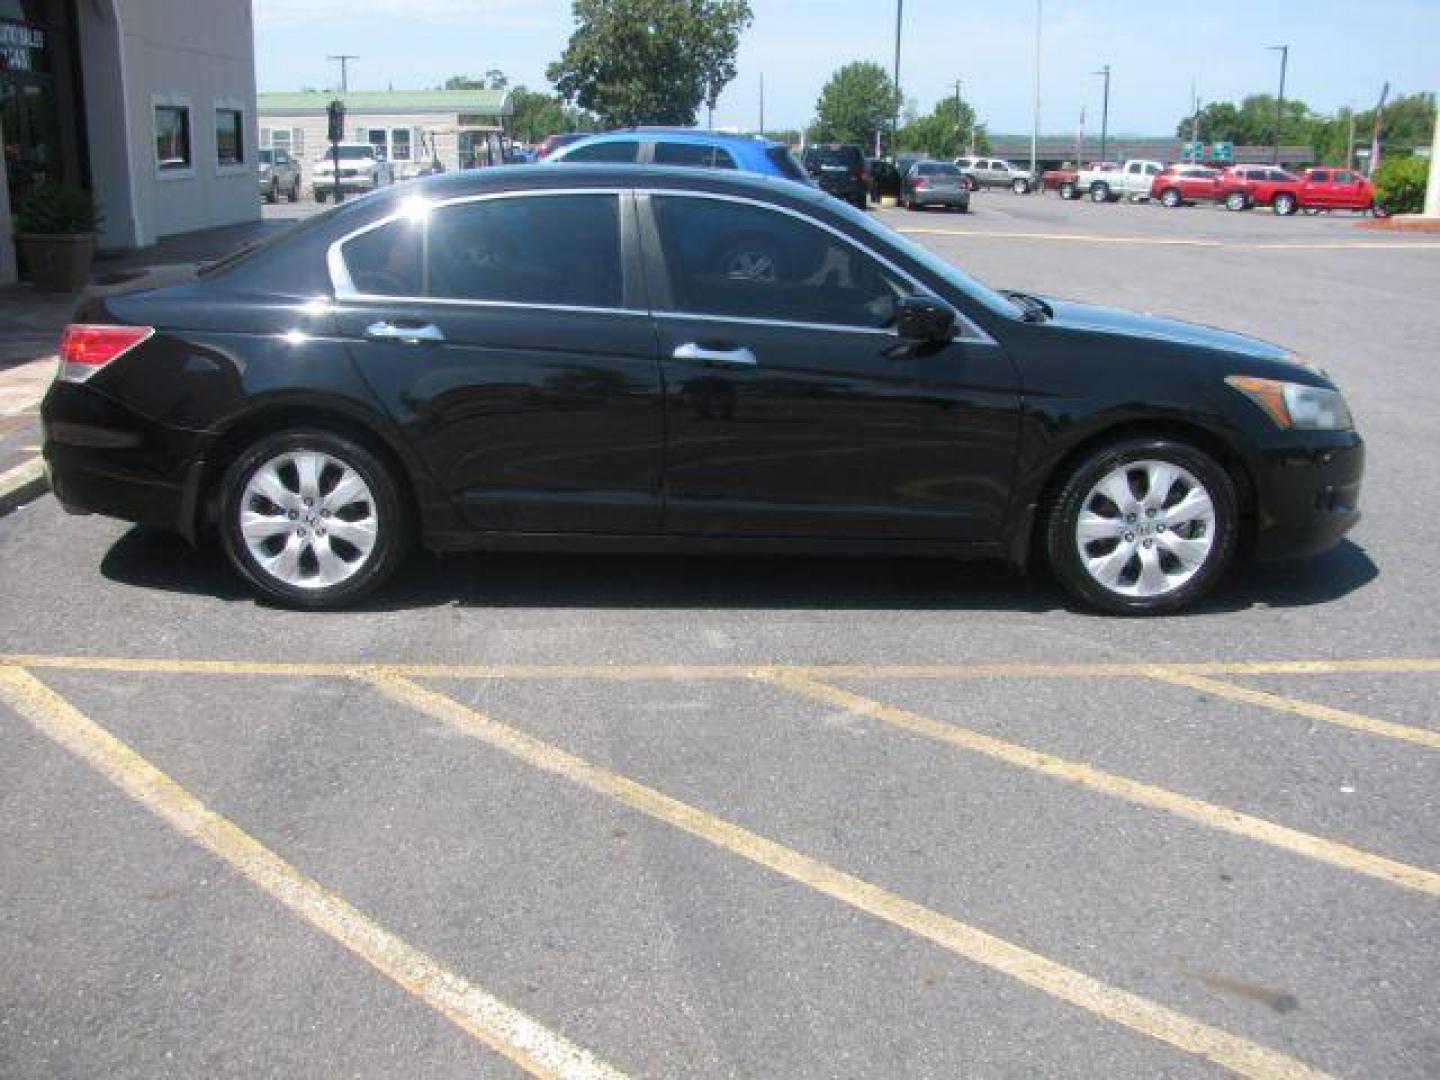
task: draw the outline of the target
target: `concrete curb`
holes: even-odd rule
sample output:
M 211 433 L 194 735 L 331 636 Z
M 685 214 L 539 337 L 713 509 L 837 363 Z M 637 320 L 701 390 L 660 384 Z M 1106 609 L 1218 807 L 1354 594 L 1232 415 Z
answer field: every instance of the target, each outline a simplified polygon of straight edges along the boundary
M 42 457 L 37 456 L 5 472 L 0 474 L 0 516 L 6 515 L 43 494 L 50 488 Z

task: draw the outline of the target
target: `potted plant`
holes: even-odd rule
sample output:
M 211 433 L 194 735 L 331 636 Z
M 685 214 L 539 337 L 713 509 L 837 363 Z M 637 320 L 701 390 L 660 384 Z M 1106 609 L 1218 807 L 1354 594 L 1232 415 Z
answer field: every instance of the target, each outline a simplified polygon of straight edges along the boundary
M 102 219 L 92 195 L 79 187 L 44 182 L 35 187 L 22 201 L 15 214 L 15 237 L 21 257 L 37 290 L 48 292 L 77 292 L 88 282 L 94 253 L 96 230 Z

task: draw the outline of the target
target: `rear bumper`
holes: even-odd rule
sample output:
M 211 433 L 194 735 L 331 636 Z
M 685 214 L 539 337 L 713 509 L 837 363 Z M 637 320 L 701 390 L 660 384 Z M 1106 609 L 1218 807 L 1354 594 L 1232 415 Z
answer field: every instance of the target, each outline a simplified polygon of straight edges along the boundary
M 909 196 L 916 205 L 923 206 L 945 206 L 963 208 L 968 208 L 970 200 L 969 192 L 964 190 L 954 191 L 916 191 Z
M 1359 500 L 1365 457 L 1364 441 L 1354 432 L 1338 433 L 1308 433 L 1306 445 L 1267 449 L 1264 453 L 1264 489 L 1262 512 L 1256 535 L 1256 556 L 1265 559 L 1300 557 L 1323 552 L 1338 543 L 1360 519 Z
M 195 433 L 175 431 L 153 423 L 96 392 L 72 384 L 55 383 L 45 398 L 41 409 L 44 437 L 43 456 L 53 492 L 63 508 L 72 513 L 96 513 L 194 538 L 198 519 L 197 499 L 205 461 L 199 451 L 202 437 Z

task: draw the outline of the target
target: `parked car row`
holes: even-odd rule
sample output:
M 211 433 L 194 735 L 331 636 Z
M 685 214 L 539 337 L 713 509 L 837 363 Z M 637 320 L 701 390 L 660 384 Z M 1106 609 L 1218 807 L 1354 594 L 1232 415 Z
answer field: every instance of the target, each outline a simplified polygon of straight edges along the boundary
M 1158 161 L 1135 159 L 1121 163 L 1095 162 L 1080 170 L 1062 169 L 1047 171 L 1042 178 L 1042 188 L 1068 200 L 1086 197 L 1099 204 L 1125 198 L 1154 201 L 1170 209 L 1206 201 L 1225 205 L 1231 211 L 1242 211 L 1257 207 L 1270 207 L 1277 215 L 1288 216 L 1300 211 L 1348 210 L 1386 216 L 1385 207 L 1376 201 L 1374 187 L 1367 178 L 1353 170 L 1328 167 L 1311 168 L 1298 175 L 1273 165 L 1240 165 L 1222 169 L 1198 164 L 1181 163 L 1166 165 Z

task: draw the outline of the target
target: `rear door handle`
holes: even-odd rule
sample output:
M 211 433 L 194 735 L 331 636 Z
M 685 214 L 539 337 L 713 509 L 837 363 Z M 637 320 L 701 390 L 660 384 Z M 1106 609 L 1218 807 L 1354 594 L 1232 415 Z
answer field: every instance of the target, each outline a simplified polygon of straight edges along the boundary
M 730 348 L 710 348 L 697 343 L 686 343 L 676 347 L 671 356 L 677 360 L 729 366 L 756 366 L 758 362 L 754 353 L 748 348 L 741 346 Z
M 439 327 L 434 324 L 397 324 L 382 320 L 371 324 L 365 330 L 365 337 L 375 340 L 398 341 L 405 344 L 418 344 L 424 342 L 442 342 L 446 339 Z

